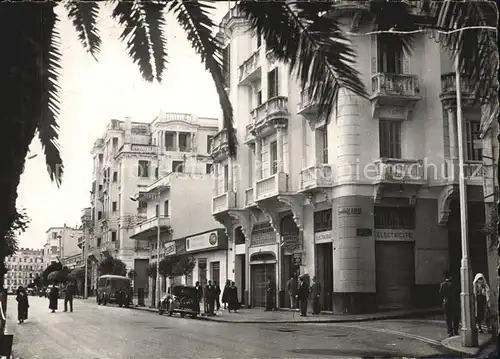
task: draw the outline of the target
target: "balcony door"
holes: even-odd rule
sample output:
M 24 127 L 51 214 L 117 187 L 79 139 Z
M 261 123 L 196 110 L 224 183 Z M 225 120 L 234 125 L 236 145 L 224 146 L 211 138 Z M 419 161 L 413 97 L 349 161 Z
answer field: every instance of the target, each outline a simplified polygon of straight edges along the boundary
M 377 37 L 378 45 L 377 49 L 377 53 L 378 73 L 403 74 L 403 53 L 401 44 L 401 40 L 397 36 L 393 35 L 380 35 Z
M 393 120 L 388 120 L 381 119 L 379 122 L 379 142 L 380 158 L 390 158 L 397 159 L 401 158 L 402 154 L 401 135 L 401 121 Z

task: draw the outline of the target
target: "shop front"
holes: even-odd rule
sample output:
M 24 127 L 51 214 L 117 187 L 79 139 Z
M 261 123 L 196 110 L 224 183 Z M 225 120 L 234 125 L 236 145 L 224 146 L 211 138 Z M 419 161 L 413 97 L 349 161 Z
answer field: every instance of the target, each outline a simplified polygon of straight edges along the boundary
M 220 228 L 186 237 L 185 240 L 186 253 L 190 254 L 196 260 L 196 264 L 188 284 L 193 286 L 197 280 L 202 285 L 206 285 L 209 280 L 217 282 L 222 289 L 226 280 L 234 280 L 228 272 L 228 239 L 224 229 Z
M 280 260 L 281 270 L 281 277 L 279 299 L 279 307 L 290 308 L 290 299 L 287 290 L 287 281 L 293 276 L 300 276 L 300 267 L 302 263 L 302 252 L 303 248 L 301 239 L 301 234 L 294 220 L 292 215 L 287 215 L 281 219 L 281 227 L 280 231 L 281 237 L 281 256 Z
M 333 236 L 332 225 L 332 209 L 330 208 L 320 211 L 314 212 L 314 232 L 315 254 L 315 275 L 322 287 L 320 302 L 320 306 L 323 310 L 330 311 L 332 310 L 333 276 L 333 249 L 332 240 Z

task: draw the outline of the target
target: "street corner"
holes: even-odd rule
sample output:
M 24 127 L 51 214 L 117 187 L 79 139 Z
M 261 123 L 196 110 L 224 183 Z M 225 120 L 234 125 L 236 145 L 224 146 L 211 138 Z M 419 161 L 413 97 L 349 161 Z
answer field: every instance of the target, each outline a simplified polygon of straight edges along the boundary
M 478 355 L 483 354 L 481 357 L 485 357 L 486 355 L 490 354 L 496 350 L 495 346 L 496 338 L 491 334 L 486 334 L 478 333 L 478 347 L 466 347 L 462 345 L 462 339 L 460 335 L 449 337 L 442 340 L 441 344 L 448 349 L 459 353 L 463 356 L 470 357 L 478 357 Z

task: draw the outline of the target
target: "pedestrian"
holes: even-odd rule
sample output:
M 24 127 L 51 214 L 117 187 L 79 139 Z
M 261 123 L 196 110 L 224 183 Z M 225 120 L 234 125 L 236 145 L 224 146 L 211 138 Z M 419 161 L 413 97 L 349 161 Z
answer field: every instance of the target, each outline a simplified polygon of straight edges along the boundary
M 451 276 L 449 272 L 445 272 L 445 281 L 440 284 L 439 294 L 440 294 L 442 301 L 443 309 L 447 326 L 448 336 L 458 335 L 460 315 L 459 293 L 458 288 L 453 281 Z
M 211 280 L 209 280 L 208 283 L 205 288 L 205 295 L 204 293 L 205 298 L 204 299 L 206 303 L 206 313 L 211 315 L 214 314 L 215 291 L 215 287 L 213 285 Z
M 266 304 L 265 311 L 272 311 L 275 307 L 274 301 L 275 297 L 276 289 L 275 285 L 270 276 L 267 278 L 266 291 Z
M 50 290 L 48 297 L 49 297 L 49 309 L 53 310 L 52 311 L 51 313 L 56 313 L 54 312 L 58 309 L 59 289 L 57 286 L 57 284 L 54 284 Z
M 478 272 L 475 277 L 473 283 L 473 290 L 476 303 L 476 322 L 478 329 L 478 333 L 483 333 L 482 324 L 485 319 L 485 313 L 489 312 L 490 306 L 490 289 L 488 284 L 483 274 Z
M 300 308 L 301 316 L 305 317 L 306 315 L 307 317 L 307 309 L 309 294 L 309 286 L 306 282 L 302 276 L 300 277 L 299 278 L 299 285 L 297 298 L 298 298 Z
M 226 305 L 229 301 L 229 296 L 228 298 L 229 293 L 228 291 L 231 286 L 231 281 L 227 279 L 223 290 L 222 297 L 222 302 L 224 306 L 224 309 L 226 309 Z
M 293 309 L 297 308 L 296 301 L 297 292 L 298 286 L 298 282 L 296 276 L 297 275 L 292 275 L 288 281 L 287 284 L 287 288 L 290 300 L 290 309 Z
M 313 314 L 319 314 L 321 310 L 320 305 L 321 285 L 319 281 L 318 282 L 315 276 L 313 276 L 312 280 L 313 282 L 311 286 L 311 295 L 313 310 Z
M 68 312 L 68 302 L 70 307 L 70 312 L 73 312 L 73 300 L 75 292 L 75 287 L 73 283 L 74 282 L 69 282 L 66 286 L 64 296 L 64 312 Z
M 228 310 L 230 314 L 232 312 L 230 311 L 238 312 L 239 307 L 240 309 L 240 304 L 238 300 L 238 295 L 237 288 L 234 281 L 233 280 L 228 288 Z
M 218 281 L 214 281 L 214 294 L 215 298 L 216 310 L 219 311 L 221 306 L 220 301 L 220 297 L 221 291 L 220 287 L 217 282 Z
M 21 286 L 19 286 L 16 293 L 16 300 L 18 303 L 18 318 L 19 324 L 24 323 L 24 322 L 28 317 L 28 310 L 29 306 L 28 297 L 25 289 Z
M 203 296 L 203 289 L 200 285 L 199 281 L 198 280 L 195 284 L 195 286 L 197 294 L 198 307 L 198 311 L 201 312 L 201 308 L 200 304 Z

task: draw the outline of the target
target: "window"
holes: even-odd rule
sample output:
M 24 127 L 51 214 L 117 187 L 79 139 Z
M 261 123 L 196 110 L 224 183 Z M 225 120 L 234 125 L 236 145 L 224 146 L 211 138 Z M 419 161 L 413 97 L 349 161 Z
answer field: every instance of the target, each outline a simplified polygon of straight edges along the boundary
M 326 125 L 317 130 L 317 137 L 319 142 L 318 151 L 318 155 L 319 163 L 326 164 L 328 163 L 328 130 Z
M 269 72 L 268 73 L 268 99 L 278 96 L 279 92 L 278 83 L 278 69 L 276 68 Z
M 277 143 L 278 142 L 274 141 L 270 143 L 270 155 L 271 173 L 272 175 L 276 173 L 277 173 L 278 166 L 277 151 Z
M 112 143 L 113 151 L 116 151 L 118 147 L 118 139 L 117 137 L 113 137 L 112 139 Z
M 213 164 L 209 163 L 207 163 L 206 166 L 206 174 L 211 174 L 213 170 Z
M 57 238 L 57 234 L 58 233 L 54 232 L 52 234 L 52 239 L 56 239 Z
M 379 125 L 380 157 L 387 158 L 401 158 L 401 122 L 397 121 L 389 120 L 380 120 Z
M 118 181 L 118 172 L 114 171 L 113 174 L 112 180 L 114 184 L 115 183 Z
M 147 202 L 145 201 L 139 201 L 138 204 L 138 212 L 139 214 L 143 214 L 147 212 Z
M 481 125 L 480 121 L 466 120 L 466 132 L 467 160 L 472 161 L 482 161 L 482 149 L 478 147 L 475 141 L 479 141 L 481 132 L 480 129 Z
M 215 136 L 209 135 L 207 137 L 207 153 L 209 153 L 209 155 L 212 151 L 212 147 L 213 141 Z
M 260 106 L 262 103 L 262 92 L 260 89 L 256 94 L 257 106 Z
M 138 163 L 138 177 L 146 178 L 149 177 L 149 173 L 150 163 L 149 161 L 139 160 Z
M 114 201 L 112 203 L 112 211 L 115 212 L 117 211 L 117 203 L 118 202 Z
M 224 167 L 224 193 L 228 192 L 229 176 L 229 167 L 230 166 L 226 165 Z
M 97 218 L 98 220 L 102 219 L 102 211 L 98 211 L 98 215 Z
M 167 217 L 169 216 L 169 202 L 167 199 L 164 203 L 164 216 Z
M 155 207 L 155 216 L 158 217 L 159 217 L 159 213 L 160 213 L 159 209 L 159 205 L 157 204 Z
M 116 231 L 112 231 L 111 234 L 111 241 L 114 242 L 117 240 L 117 233 Z
M 415 229 L 415 207 L 375 207 L 374 213 L 375 229 L 407 229 L 411 230 Z
M 159 177 L 159 167 L 156 167 L 155 170 L 155 178 L 158 179 Z
M 401 47 L 401 43 L 398 37 L 390 35 L 388 36 L 381 36 L 379 35 L 377 39 L 378 43 L 378 72 L 385 73 L 398 74 L 402 74 L 402 56 L 403 52 Z
M 183 173 L 184 171 L 184 162 L 182 161 L 173 161 L 172 164 L 172 172 Z
M 175 151 L 175 133 L 173 132 L 166 132 L 165 135 L 165 146 L 167 151 Z
M 190 144 L 189 142 L 190 138 L 190 134 L 188 133 L 179 133 L 179 150 L 182 152 L 186 152 L 190 151 Z

